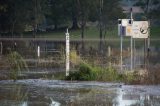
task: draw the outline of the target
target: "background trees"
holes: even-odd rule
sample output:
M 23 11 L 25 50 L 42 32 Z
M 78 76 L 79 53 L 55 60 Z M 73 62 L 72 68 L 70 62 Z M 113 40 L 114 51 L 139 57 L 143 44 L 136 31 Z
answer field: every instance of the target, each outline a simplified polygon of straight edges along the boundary
M 146 18 L 153 19 L 155 19 L 160 18 L 160 1 L 158 0 L 139 0 L 135 5 L 135 6 L 139 6 L 144 10 Z
M 40 25 L 41 27 L 42 23 L 46 22 L 47 25 L 54 25 L 54 30 L 56 30 L 61 27 L 64 26 L 71 27 L 69 28 L 76 29 L 81 28 L 81 34 L 82 40 L 84 37 L 84 33 L 85 27 L 87 22 L 92 21 L 98 21 L 99 23 L 99 27 L 101 30 L 100 34 L 100 38 L 102 38 L 102 28 L 103 30 L 107 28 L 106 26 L 111 24 L 110 22 L 117 19 L 122 12 L 122 11 L 119 5 L 119 0 L 95 0 L 94 2 L 91 0 L 65 0 L 67 1 L 61 0 L 10 0 L 2 0 L 4 1 L 0 1 L 0 32 L 3 33 L 9 33 L 13 36 L 16 33 L 20 33 L 22 34 L 29 26 L 32 28 L 33 34 L 35 37 L 37 31 L 40 30 Z
M 14 33 L 21 33 L 25 31 L 26 26 L 33 26 L 34 30 L 36 30 L 39 23 L 40 24 L 42 22 L 45 14 L 45 11 L 43 11 L 45 7 L 45 0 L 12 0 L 5 0 L 1 2 L 3 3 L 2 4 L 0 14 L 0 32 L 3 33 L 8 33 L 12 35 L 13 37 Z

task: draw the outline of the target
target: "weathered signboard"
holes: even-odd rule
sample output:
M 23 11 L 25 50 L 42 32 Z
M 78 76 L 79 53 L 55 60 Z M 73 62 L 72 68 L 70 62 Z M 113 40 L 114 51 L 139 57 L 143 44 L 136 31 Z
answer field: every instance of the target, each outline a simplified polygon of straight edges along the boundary
M 148 21 L 134 21 L 130 19 L 119 19 L 118 22 L 118 35 L 121 36 L 132 36 L 134 38 L 148 38 L 149 34 L 149 25 Z
M 118 22 L 119 20 L 118 25 L 118 35 L 121 36 L 132 36 L 132 21 L 134 20 L 128 19 L 119 19 Z
M 133 38 L 148 38 L 149 34 L 149 25 L 148 21 L 134 21 L 132 27 L 132 32 Z

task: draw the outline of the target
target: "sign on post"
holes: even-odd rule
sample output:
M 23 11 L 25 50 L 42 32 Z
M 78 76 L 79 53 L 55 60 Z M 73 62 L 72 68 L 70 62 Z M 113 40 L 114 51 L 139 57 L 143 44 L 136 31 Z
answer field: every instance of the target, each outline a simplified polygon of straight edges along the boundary
M 148 21 L 134 21 L 132 27 L 133 38 L 148 38 L 149 34 L 149 25 Z
M 118 19 L 118 35 L 121 36 L 132 36 L 132 26 L 133 20 L 129 19 Z

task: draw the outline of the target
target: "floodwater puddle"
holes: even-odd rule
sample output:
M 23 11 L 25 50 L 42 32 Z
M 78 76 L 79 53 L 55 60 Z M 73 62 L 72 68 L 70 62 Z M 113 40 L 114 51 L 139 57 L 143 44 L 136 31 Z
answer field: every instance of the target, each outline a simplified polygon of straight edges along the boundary
M 160 104 L 160 86 L 150 86 L 130 85 L 125 85 L 121 83 L 114 83 L 94 82 L 96 81 L 90 82 L 73 82 L 67 81 L 51 80 L 47 80 L 37 79 L 38 80 L 29 79 L 27 80 L 19 80 L 15 82 L 8 80 L 4 81 L 0 81 L 0 106 L 147 106 L 145 105 L 150 106 L 150 105 L 155 106 L 159 106 Z

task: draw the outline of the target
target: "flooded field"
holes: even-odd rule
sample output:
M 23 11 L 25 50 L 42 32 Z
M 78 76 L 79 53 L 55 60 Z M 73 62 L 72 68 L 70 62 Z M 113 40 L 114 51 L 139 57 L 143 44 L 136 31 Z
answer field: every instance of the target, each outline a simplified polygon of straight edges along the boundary
M 88 82 L 74 82 L 55 80 L 47 80 L 37 79 L 35 80 L 29 79 L 27 80 L 19 80 L 15 82 L 8 80 L 4 81 L 0 81 L 0 106 L 159 106 L 160 104 L 160 86 L 149 86 L 129 85 L 125 85 L 121 83 L 112 83 L 94 82 L 96 81 Z

